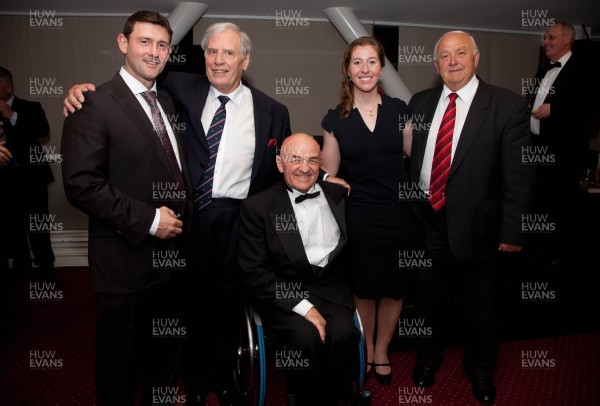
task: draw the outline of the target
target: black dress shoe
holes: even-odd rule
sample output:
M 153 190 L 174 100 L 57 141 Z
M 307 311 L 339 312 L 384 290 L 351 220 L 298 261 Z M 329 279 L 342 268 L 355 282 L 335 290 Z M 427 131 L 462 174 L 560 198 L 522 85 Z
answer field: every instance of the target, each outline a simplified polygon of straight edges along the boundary
M 392 379 L 392 374 L 391 370 L 390 373 L 386 374 L 380 374 L 375 371 L 375 377 L 378 383 L 382 385 L 383 386 L 389 385 L 391 383 Z M 376 367 L 390 366 L 391 368 L 391 363 L 387 362 L 389 363 L 373 363 L 372 366 L 372 370 Z
M 424 388 L 430 387 L 434 382 L 435 373 L 437 369 L 436 367 L 419 364 L 417 364 L 414 369 L 412 375 L 413 382 L 415 386 L 419 387 Z
M 234 389 L 227 390 L 221 390 L 217 395 L 219 402 L 219 406 L 238 406 L 242 405 L 241 397 L 238 391 Z
M 203 387 L 197 387 L 199 388 L 188 389 L 188 394 L 186 400 L 185 406 L 206 406 L 208 393 L 207 389 Z
M 189 394 L 186 399 L 186 401 L 185 406 L 206 406 L 207 402 L 207 398 L 206 395 L 196 394 Z
M 473 395 L 477 401 L 481 403 L 486 405 L 490 405 L 494 404 L 496 397 L 496 389 L 493 381 L 491 377 L 486 377 L 484 378 L 475 378 L 471 379 L 472 383 L 472 389 Z

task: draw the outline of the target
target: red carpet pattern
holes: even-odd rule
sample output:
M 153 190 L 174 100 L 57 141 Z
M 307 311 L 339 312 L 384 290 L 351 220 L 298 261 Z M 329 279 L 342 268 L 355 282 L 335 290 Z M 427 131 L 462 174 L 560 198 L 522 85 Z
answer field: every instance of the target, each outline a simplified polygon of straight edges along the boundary
M 15 318 L 10 327 L 14 334 L 13 340 L 0 346 L 0 404 L 7 406 L 26 405 L 95 406 L 93 375 L 95 308 L 88 270 L 84 268 L 64 268 L 57 271 L 62 280 L 55 284 L 33 280 L 21 281 L 16 292 Z M 600 406 L 600 332 L 565 336 L 502 342 L 495 380 L 498 392 L 496 406 Z M 411 374 L 415 359 L 413 352 L 403 351 L 391 354 L 394 378 L 391 386 L 381 387 L 372 376 L 363 388 L 372 391 L 372 406 L 474 406 L 479 404 L 472 398 L 470 385 L 462 370 L 461 361 L 463 348 L 446 349 L 444 363 L 436 375 L 436 383 L 429 389 L 419 389 L 412 386 Z M 280 371 L 270 364 L 267 398 L 267 405 L 280 406 L 285 405 L 285 387 Z M 208 406 L 218 405 L 216 397 L 211 393 Z

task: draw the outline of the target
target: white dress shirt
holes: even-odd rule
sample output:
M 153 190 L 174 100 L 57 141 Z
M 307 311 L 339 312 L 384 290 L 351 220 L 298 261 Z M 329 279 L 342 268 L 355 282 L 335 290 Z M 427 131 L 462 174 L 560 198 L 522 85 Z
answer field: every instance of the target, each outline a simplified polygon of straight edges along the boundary
M 569 51 L 556 62 L 561 62 L 561 67 L 556 67 L 547 71 L 541 81 L 537 91 L 534 103 L 531 109 L 533 111 L 537 110 L 544 102 L 546 97 L 550 92 L 554 82 L 561 70 L 570 58 L 573 52 Z M 532 116 L 531 114 L 530 119 L 531 132 L 537 135 L 540 133 L 540 120 Z
M 295 203 L 295 197 L 305 194 L 295 189 L 288 190 L 288 194 L 294 211 L 295 217 L 306 254 L 310 264 L 315 266 L 324 267 L 328 264 L 329 256 L 333 250 L 337 247 L 340 235 L 340 230 L 322 189 L 320 185 L 316 184 L 306 193 L 312 193 L 319 191 L 319 195 L 313 198 L 307 199 L 299 203 Z M 313 305 L 308 300 L 304 299 L 292 309 L 293 311 L 304 317 Z
M 456 105 L 456 116 L 453 136 L 452 140 L 451 159 L 452 161 L 459 141 L 462 129 L 465 123 L 468 112 L 478 87 L 479 81 L 475 75 L 465 86 L 455 92 L 451 91 L 445 84 L 434 115 L 428 135 L 423 163 L 419 179 L 420 187 L 429 194 L 431 171 L 437 136 L 444 114 L 450 100 L 448 96 L 452 93 L 459 94 L 455 101 Z
M 17 121 L 18 117 L 18 112 L 13 111 L 13 114 L 9 120 L 12 126 L 16 126 Z M 7 102 L 8 106 L 12 109 L 12 107 L 14 100 L 15 95 L 12 95 L 10 99 Z
M 244 199 L 248 196 L 255 151 L 255 130 L 253 101 L 250 89 L 241 84 L 236 90 L 227 95 L 230 99 L 226 105 L 226 119 L 217 154 L 213 181 L 212 198 L 221 198 Z M 221 103 L 218 98 L 222 94 L 211 85 L 201 117 L 202 125 L 207 133 L 214 115 Z

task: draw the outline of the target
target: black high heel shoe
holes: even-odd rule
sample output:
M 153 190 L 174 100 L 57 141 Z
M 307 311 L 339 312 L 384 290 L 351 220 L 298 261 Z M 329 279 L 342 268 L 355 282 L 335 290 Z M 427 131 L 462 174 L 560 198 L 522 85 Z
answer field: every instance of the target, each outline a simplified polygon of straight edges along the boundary
M 389 385 L 391 383 L 392 379 L 392 374 L 391 370 L 390 373 L 386 374 L 380 374 L 375 371 L 375 377 L 378 383 L 382 385 L 383 386 Z M 387 363 L 376 363 L 378 364 L 373 363 L 372 365 L 372 369 L 379 366 L 380 367 L 388 366 L 391 367 L 391 363 L 389 362 Z

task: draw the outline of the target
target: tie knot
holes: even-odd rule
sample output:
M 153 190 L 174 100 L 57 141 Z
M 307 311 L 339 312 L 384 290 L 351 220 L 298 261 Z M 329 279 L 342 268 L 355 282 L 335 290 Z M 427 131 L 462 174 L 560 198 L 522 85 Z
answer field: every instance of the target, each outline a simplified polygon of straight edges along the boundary
M 155 91 L 151 90 L 149 90 L 141 93 L 142 97 L 150 104 L 152 105 L 156 103 L 157 96 Z
M 220 101 L 222 106 L 224 106 L 230 99 L 229 97 L 222 95 L 220 96 L 218 96 L 219 101 Z
M 547 68 L 547 70 L 551 70 L 551 69 L 560 67 L 562 66 L 561 62 L 557 62 L 555 63 L 550 63 Z
M 450 102 L 454 102 L 458 96 L 458 94 L 456 93 L 450 93 L 448 96 L 450 100 Z

